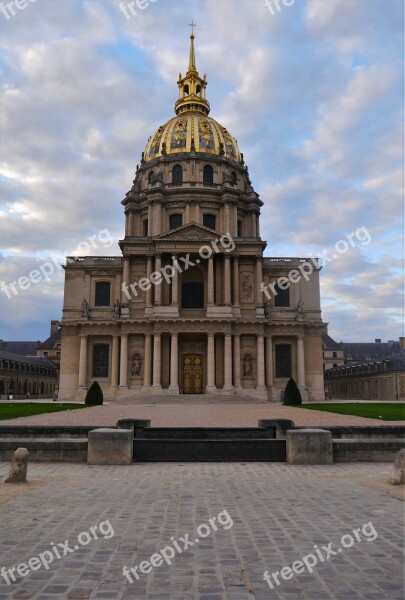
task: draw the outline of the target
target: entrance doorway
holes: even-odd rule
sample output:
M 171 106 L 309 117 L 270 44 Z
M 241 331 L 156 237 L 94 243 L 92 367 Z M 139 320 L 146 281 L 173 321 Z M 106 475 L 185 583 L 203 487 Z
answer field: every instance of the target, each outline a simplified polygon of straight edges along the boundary
M 182 393 L 187 394 L 203 394 L 203 356 L 198 354 L 190 354 L 183 357 L 182 370 Z

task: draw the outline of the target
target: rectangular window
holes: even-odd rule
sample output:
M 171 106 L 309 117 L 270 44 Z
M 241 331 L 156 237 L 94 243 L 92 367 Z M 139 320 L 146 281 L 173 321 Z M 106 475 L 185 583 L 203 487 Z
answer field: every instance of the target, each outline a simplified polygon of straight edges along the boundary
M 242 221 L 238 221 L 237 224 L 237 233 L 238 237 L 242 237 Z
M 333 352 L 333 358 L 337 358 L 337 352 Z
M 278 344 L 275 346 L 276 362 L 276 378 L 290 378 L 292 373 L 291 344 Z
M 280 288 L 278 284 L 277 283 L 274 287 L 275 294 L 274 299 L 274 306 L 277 307 L 290 307 L 290 292 L 289 288 L 288 288 L 284 290 Z
M 111 284 L 108 282 L 97 282 L 95 288 L 95 306 L 101 307 L 102 306 L 110 306 L 110 290 Z
M 215 230 L 216 226 L 216 216 L 212 214 L 204 214 L 203 217 L 203 224 L 204 226 L 213 230 Z
M 92 377 L 95 378 L 104 378 L 108 377 L 109 357 L 109 345 L 105 344 L 97 344 L 93 346 L 93 354 Z
M 169 216 L 170 225 L 170 229 L 175 229 L 182 226 L 182 214 L 173 214 Z
M 144 237 L 148 237 L 148 219 L 147 219 L 143 221 L 143 235 Z

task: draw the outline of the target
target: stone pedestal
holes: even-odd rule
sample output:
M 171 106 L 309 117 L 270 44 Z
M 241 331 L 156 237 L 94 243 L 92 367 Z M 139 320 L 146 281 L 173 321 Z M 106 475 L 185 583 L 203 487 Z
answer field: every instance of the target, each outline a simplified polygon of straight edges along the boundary
M 333 464 L 333 458 L 332 435 L 330 431 L 319 429 L 304 429 L 300 430 L 287 430 L 286 436 L 287 464 L 320 464 Z
M 126 429 L 99 428 L 89 432 L 88 437 L 88 452 L 87 463 L 91 465 L 112 465 L 131 464 L 133 459 L 133 431 Z

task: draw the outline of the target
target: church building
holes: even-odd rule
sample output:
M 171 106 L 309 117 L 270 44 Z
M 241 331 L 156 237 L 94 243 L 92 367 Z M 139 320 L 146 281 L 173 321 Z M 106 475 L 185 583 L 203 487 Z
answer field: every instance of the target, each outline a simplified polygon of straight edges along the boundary
M 299 387 L 304 400 L 324 400 L 322 333 L 326 330 L 321 318 L 318 262 L 309 258 L 273 258 L 263 255 L 267 244 L 260 236 L 260 213 L 263 203 L 254 189 L 236 140 L 225 127 L 209 116 L 210 106 L 206 96 L 207 78 L 197 72 L 192 32 L 187 74 L 179 76 L 175 116 L 160 127 L 148 140 L 131 189 L 122 202 L 125 215 L 125 237 L 119 243 L 122 255 L 118 257 L 69 257 L 66 262 L 61 351 L 60 399 L 83 399 L 91 383 L 97 379 L 107 401 L 145 396 L 188 394 L 237 395 L 279 402 L 288 379 L 293 376 Z

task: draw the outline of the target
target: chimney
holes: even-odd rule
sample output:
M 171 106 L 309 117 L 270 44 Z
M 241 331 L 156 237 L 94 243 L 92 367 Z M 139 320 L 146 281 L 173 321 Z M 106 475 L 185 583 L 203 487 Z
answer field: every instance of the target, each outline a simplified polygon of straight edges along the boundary
M 59 325 L 59 321 L 57 320 L 51 320 L 50 334 L 51 336 L 55 333 L 57 332 Z
M 376 338 L 375 341 L 376 345 L 377 344 L 381 343 L 381 338 Z
M 405 349 L 405 337 L 399 337 L 400 348 L 403 349 Z

